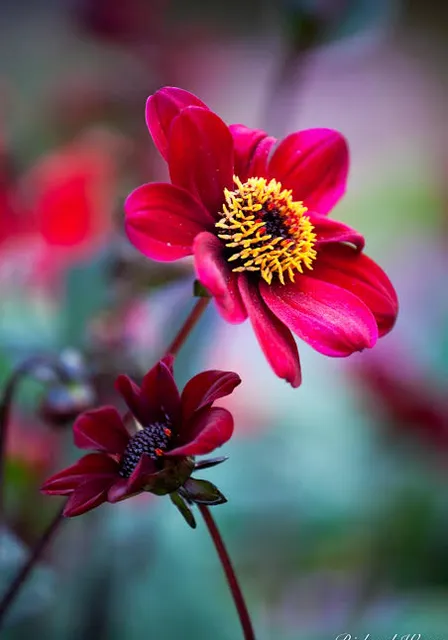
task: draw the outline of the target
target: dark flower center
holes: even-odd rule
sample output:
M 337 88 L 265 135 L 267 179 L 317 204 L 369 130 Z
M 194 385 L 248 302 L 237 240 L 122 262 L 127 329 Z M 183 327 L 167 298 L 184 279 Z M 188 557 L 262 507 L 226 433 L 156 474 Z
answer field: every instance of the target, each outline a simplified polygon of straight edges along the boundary
M 154 460 L 160 460 L 163 456 L 165 451 L 168 447 L 172 433 L 171 429 L 164 423 L 160 423 L 156 422 L 140 430 L 130 439 L 122 457 L 120 467 L 119 474 L 123 477 L 128 478 L 133 472 L 140 460 L 142 454 L 146 453 Z

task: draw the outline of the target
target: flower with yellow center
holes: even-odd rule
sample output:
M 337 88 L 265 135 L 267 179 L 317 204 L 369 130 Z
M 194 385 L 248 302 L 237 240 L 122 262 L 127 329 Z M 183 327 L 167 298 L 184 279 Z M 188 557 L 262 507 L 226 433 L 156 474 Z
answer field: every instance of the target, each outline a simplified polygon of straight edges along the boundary
M 321 353 L 333 357 L 343 357 L 370 347 L 393 327 L 398 309 L 396 294 L 387 276 L 380 267 L 363 253 L 364 239 L 361 233 L 327 216 L 345 192 L 349 160 L 347 141 L 338 131 L 321 128 L 294 132 L 278 142 L 266 132 L 239 124 L 227 125 L 197 97 L 179 88 L 164 87 L 148 98 L 146 109 L 146 121 L 156 146 L 168 165 L 171 183 L 152 183 L 140 186 L 126 199 L 126 231 L 133 245 L 151 260 L 172 261 L 193 255 L 196 277 L 213 298 L 220 315 L 230 323 L 237 324 L 249 319 L 260 346 L 275 373 L 295 387 L 301 383 L 300 361 L 293 333 Z
M 316 256 L 315 244 L 316 234 L 308 216 L 304 215 L 307 211 L 302 202 L 294 201 L 291 190 L 282 189 L 281 183 L 272 178 L 269 182 L 264 178 L 250 178 L 244 183 L 234 175 L 236 189 L 232 191 L 224 190 L 225 201 L 222 216 L 215 226 L 218 230 L 218 236 L 230 251 L 227 260 L 234 263 L 233 272 L 241 272 L 245 271 L 260 272 L 261 277 L 270 285 L 275 275 L 285 285 L 285 274 L 293 283 L 296 272 L 303 273 L 303 268 L 312 269 L 312 263 Z

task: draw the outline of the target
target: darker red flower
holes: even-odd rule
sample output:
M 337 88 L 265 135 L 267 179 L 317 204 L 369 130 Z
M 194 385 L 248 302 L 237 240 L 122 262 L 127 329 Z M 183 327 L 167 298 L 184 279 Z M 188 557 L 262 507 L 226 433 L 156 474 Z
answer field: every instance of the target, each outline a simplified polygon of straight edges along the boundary
M 124 374 L 117 378 L 116 387 L 124 398 L 136 425 L 134 433 L 129 432 L 115 407 L 104 407 L 82 414 L 74 423 L 74 441 L 79 448 L 96 451 L 81 458 L 77 463 L 53 476 L 41 487 L 44 494 L 69 496 L 64 512 L 69 517 L 82 514 L 107 501 L 113 503 L 144 491 L 150 491 L 159 495 L 168 494 L 187 518 L 190 524 L 194 523 L 187 503 L 196 502 L 218 504 L 226 500 L 210 482 L 190 478 L 194 468 L 203 468 L 221 462 L 223 458 L 195 464 L 193 457 L 209 453 L 226 442 L 233 433 L 233 417 L 226 409 L 212 406 L 217 399 L 230 394 L 241 381 L 236 373 L 213 370 L 200 373 L 189 381 L 180 395 L 173 377 L 171 357 L 166 357 L 146 374 L 140 387 Z
M 279 143 L 265 133 L 239 124 L 228 126 L 194 95 L 180 89 L 167 87 L 148 98 L 146 113 L 147 124 L 156 146 L 168 164 L 172 183 L 154 183 L 143 185 L 130 194 L 125 204 L 127 234 L 131 241 L 143 254 L 155 260 L 172 261 L 193 254 L 198 279 L 211 293 L 222 316 L 231 323 L 240 323 L 249 317 L 260 345 L 275 373 L 295 386 L 301 383 L 300 361 L 292 332 L 324 355 L 342 357 L 374 345 L 379 337 L 389 332 L 394 324 L 398 309 L 397 296 L 387 276 L 376 263 L 363 254 L 364 239 L 358 232 L 325 216 L 345 193 L 348 168 L 348 151 L 346 141 L 338 132 L 328 129 L 312 129 L 293 133 Z

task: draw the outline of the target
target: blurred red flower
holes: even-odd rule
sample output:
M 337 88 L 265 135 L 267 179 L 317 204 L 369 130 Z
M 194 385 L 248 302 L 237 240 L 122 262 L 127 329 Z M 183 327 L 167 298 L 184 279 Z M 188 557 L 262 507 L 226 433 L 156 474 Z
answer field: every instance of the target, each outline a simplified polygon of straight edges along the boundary
M 84 413 L 74 424 L 74 442 L 81 449 L 92 449 L 96 451 L 85 456 L 72 466 L 51 477 L 42 487 L 44 494 L 69 496 L 63 513 L 69 517 L 82 514 L 107 501 L 114 503 L 146 490 L 158 494 L 179 494 L 192 502 L 196 501 L 214 504 L 226 501 L 213 485 L 205 481 L 189 478 L 195 466 L 194 456 L 206 454 L 225 443 L 233 433 L 233 417 L 226 409 L 212 406 L 216 399 L 230 394 L 241 381 L 236 373 L 213 370 L 202 372 L 189 381 L 180 396 L 173 375 L 171 357 L 166 357 L 145 375 L 140 389 L 128 376 L 120 375 L 115 383 L 138 426 L 133 436 L 129 433 L 122 418 L 114 407 L 104 407 Z M 208 463 L 198 463 L 203 468 Z
M 0 222 L 0 266 L 12 273 L 27 268 L 33 281 L 48 283 L 62 269 L 76 262 L 89 257 L 100 247 L 105 245 L 113 229 L 112 214 L 116 189 L 117 171 L 116 158 L 120 149 L 120 140 L 112 134 L 101 132 L 89 132 L 63 147 L 47 155 L 37 162 L 33 168 L 16 180 L 8 178 L 5 172 L 0 177 L 0 203 L 2 207 Z
M 261 347 L 275 373 L 295 387 L 301 383 L 300 360 L 292 332 L 326 356 L 341 357 L 374 345 L 379 337 L 389 332 L 394 325 L 398 309 L 397 297 L 388 277 L 376 263 L 362 253 L 364 239 L 358 232 L 339 222 L 330 220 L 326 215 L 344 194 L 348 170 L 348 151 L 346 142 L 338 132 L 327 129 L 311 129 L 290 134 L 275 147 L 276 140 L 265 133 L 239 124 L 228 126 L 197 97 L 183 90 L 169 87 L 159 90 L 147 100 L 146 121 L 156 146 L 168 164 L 172 183 L 145 184 L 134 191 L 126 200 L 126 230 L 131 242 L 150 259 L 172 261 L 193 254 L 197 277 L 213 296 L 220 313 L 229 323 L 240 323 L 249 317 Z

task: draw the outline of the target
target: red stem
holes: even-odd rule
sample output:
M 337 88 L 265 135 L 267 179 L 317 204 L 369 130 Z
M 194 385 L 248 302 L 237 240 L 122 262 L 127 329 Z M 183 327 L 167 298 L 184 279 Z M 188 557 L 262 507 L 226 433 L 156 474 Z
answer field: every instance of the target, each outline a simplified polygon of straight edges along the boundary
M 229 556 L 217 526 L 209 509 L 206 505 L 197 504 L 203 517 L 218 554 L 221 563 L 227 579 L 228 583 L 240 620 L 245 640 L 255 640 L 255 637 L 251 621 L 246 604 Z
M 211 298 L 201 297 L 198 300 L 183 325 L 166 351 L 166 354 L 176 355 L 188 337 L 192 330 L 203 314 Z
M 5 618 L 6 613 L 16 597 L 31 571 L 47 546 L 56 533 L 63 519 L 63 508 L 57 512 L 57 513 L 44 532 L 36 545 L 33 549 L 27 561 L 18 573 L 0 602 L 0 628 Z

